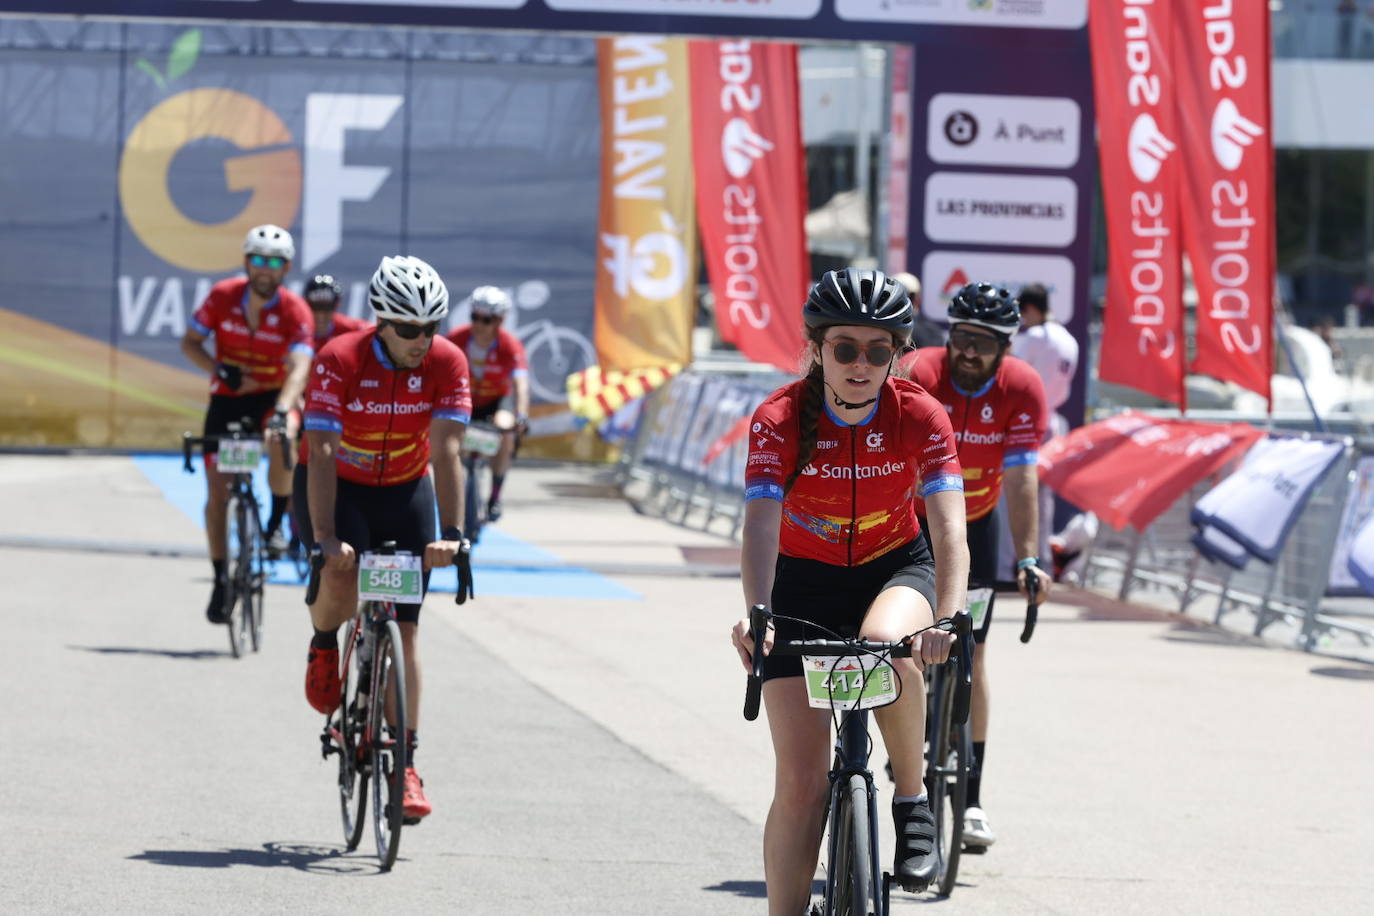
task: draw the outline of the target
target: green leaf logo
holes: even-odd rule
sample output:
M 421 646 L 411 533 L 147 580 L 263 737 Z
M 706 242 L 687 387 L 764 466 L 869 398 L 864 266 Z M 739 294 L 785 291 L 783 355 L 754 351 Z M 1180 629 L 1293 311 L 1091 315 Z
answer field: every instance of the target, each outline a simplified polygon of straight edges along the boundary
M 150 76 L 161 89 L 167 89 L 168 84 L 189 72 L 197 61 L 201 48 L 202 34 L 199 29 L 190 29 L 179 36 L 172 45 L 167 59 L 165 75 L 146 59 L 141 57 L 136 60 L 135 66 Z

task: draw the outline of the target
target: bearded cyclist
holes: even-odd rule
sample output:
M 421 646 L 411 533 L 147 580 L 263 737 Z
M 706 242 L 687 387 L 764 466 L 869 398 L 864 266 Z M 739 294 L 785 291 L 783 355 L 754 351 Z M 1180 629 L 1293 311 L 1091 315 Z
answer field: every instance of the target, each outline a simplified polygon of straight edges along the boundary
M 894 357 L 909 338 L 914 314 L 904 287 L 879 272 L 851 269 L 827 272 L 811 291 L 803 310 L 807 338 L 805 378 L 775 391 L 754 413 L 747 468 L 741 569 L 746 607 L 765 603 L 778 614 L 810 620 L 840 634 L 892 641 L 932 624 L 936 610 L 947 617 L 963 608 L 969 560 L 964 542 L 963 485 L 950 423 L 939 403 L 909 380 L 891 377 Z M 831 712 L 809 707 L 800 658 L 765 655 L 763 694 L 776 759 L 774 794 L 764 833 L 764 860 L 770 916 L 795 916 L 806 908 L 817 863 L 826 803 Z M 927 630 L 913 646 L 912 658 L 891 660 L 904 681 L 900 700 L 874 712 L 894 769 L 895 874 L 906 887 L 924 888 L 937 868 L 934 823 L 923 785 L 924 685 L 919 669 L 948 659 L 952 634 Z M 780 619 L 764 646 L 767 654 L 776 640 L 827 637 L 823 632 Z M 747 618 L 735 624 L 731 638 L 747 670 L 752 664 L 753 640 Z M 924 496 L 934 553 L 919 532 L 912 491 Z
M 1043 383 L 1032 367 L 1007 353 L 1020 323 L 1019 305 L 1006 290 L 976 282 L 957 291 L 947 310 L 951 326 L 947 346 L 917 349 L 903 358 L 898 367 L 942 403 L 953 425 L 964 481 L 971 576 L 974 584 L 992 588 L 1002 577 L 997 569 L 1000 526 L 995 512 L 1001 492 L 1005 486 L 1010 525 L 1017 552 L 1016 579 L 1022 595 L 1027 593 L 1026 580 L 1033 575 L 1039 582 L 1038 600 L 1043 601 L 1049 592 L 1051 579 L 1038 565 L 1037 451 L 1046 430 L 1047 412 Z M 976 633 L 971 704 L 974 762 L 968 785 L 964 833 L 965 846 L 987 848 L 996 840 L 980 800 L 990 709 L 990 691 L 987 675 L 986 647 L 991 611 Z M 929 506 L 917 502 L 917 513 L 925 520 Z
M 357 555 L 389 541 L 423 560 L 425 590 L 431 567 L 448 565 L 469 548 L 458 525 L 463 513 L 462 437 L 471 412 L 468 369 L 463 352 L 435 332 L 448 309 L 448 292 L 435 270 L 417 257 L 384 257 L 370 283 L 369 298 L 378 326 L 343 335 L 323 347 L 315 361 L 306 395 L 305 425 L 310 461 L 296 470 L 296 515 L 303 524 L 302 541 L 317 545 L 325 559 L 317 601 L 310 609 L 314 632 L 308 653 L 305 692 L 311 707 L 327 715 L 336 708 L 341 694 L 337 630 L 356 613 L 358 599 Z M 403 815 L 418 820 L 433 811 L 414 765 L 422 681 L 416 634 L 421 604 L 397 604 L 408 690 Z M 435 532 L 436 493 L 440 533 Z
M 367 321 L 337 312 L 343 293 L 342 287 L 332 275 L 322 274 L 313 277 L 304 287 L 302 295 L 312 311 L 314 318 L 314 344 L 317 352 L 329 341 L 344 334 L 370 327 Z
M 211 375 L 211 393 L 202 435 L 209 437 L 228 434 L 230 424 L 249 424 L 264 431 L 269 459 L 268 479 L 272 495 L 270 516 L 264 533 L 270 555 L 280 556 L 288 544 L 280 529 L 291 491 L 290 469 L 274 442 L 282 434 L 294 441 L 299 421 L 293 410 L 304 388 L 312 354 L 313 320 L 305 301 L 281 284 L 294 258 L 294 241 L 287 230 L 268 224 L 250 230 L 243 245 L 246 276 L 227 279 L 215 284 L 194 314 L 180 344 L 182 353 L 195 365 Z M 216 469 L 217 443 L 205 443 L 207 498 L 205 516 L 208 546 L 215 579 L 206 615 L 213 624 L 227 622 L 226 521 L 228 478 Z M 205 349 L 206 340 L 214 336 L 214 355 Z
M 472 324 L 455 329 L 448 338 L 463 350 L 471 367 L 473 394 L 473 421 L 490 422 L 502 431 L 502 445 L 492 461 L 492 488 L 486 512 L 489 521 L 497 521 L 501 515 L 500 499 L 505 478 L 513 462 L 518 438 L 526 434 L 529 427 L 529 374 L 525 351 L 519 337 L 501 327 L 513 304 L 511 298 L 504 290 L 491 285 L 475 288 L 471 296 Z M 514 391 L 514 418 L 501 409 L 502 401 Z

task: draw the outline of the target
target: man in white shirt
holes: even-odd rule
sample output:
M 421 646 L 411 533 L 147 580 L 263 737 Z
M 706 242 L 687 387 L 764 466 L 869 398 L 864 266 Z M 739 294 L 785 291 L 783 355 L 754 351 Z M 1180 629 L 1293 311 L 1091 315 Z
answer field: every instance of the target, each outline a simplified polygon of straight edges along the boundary
M 1067 400 L 1079 357 L 1079 343 L 1064 326 L 1051 318 L 1047 290 L 1042 284 L 1035 283 L 1024 287 L 1018 298 L 1022 313 L 1022 328 L 1013 340 L 1012 354 L 1030 363 L 1041 377 L 1045 387 L 1048 406 L 1055 411 Z
M 1068 422 L 1058 411 L 1068 398 L 1079 357 L 1079 343 L 1064 326 L 1050 317 L 1048 290 L 1043 284 L 1033 283 L 1023 288 L 1018 297 L 1021 310 L 1022 328 L 1012 340 L 1012 354 L 1030 364 L 1043 380 L 1048 406 L 1051 412 L 1048 437 L 1058 436 L 1068 432 Z M 1051 556 L 1049 538 L 1053 530 L 1054 496 L 1049 487 L 1041 485 L 1039 493 L 1040 503 L 1040 555 L 1042 563 L 1048 564 Z M 1013 550 L 1006 510 L 1002 510 L 1003 530 L 999 553 L 999 574 L 1008 575 L 1017 558 Z

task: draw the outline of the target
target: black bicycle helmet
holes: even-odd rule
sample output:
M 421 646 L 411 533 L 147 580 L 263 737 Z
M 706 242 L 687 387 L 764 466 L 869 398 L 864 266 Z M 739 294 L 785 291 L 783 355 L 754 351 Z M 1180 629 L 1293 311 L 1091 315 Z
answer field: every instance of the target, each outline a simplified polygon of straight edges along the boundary
M 913 325 L 914 313 L 908 293 L 903 286 L 880 271 L 846 268 L 826 272 L 812 288 L 803 309 L 804 321 L 809 328 L 821 328 L 836 325 L 855 325 L 879 328 L 903 338 L 909 338 Z
M 343 291 L 341 285 L 330 275 L 315 275 L 305 286 L 303 290 L 303 297 L 309 304 L 336 305 L 342 296 Z
M 1020 309 L 1017 302 L 1006 289 L 983 283 L 970 283 L 961 288 L 952 298 L 947 312 L 950 323 L 960 323 L 971 324 L 989 329 L 1007 341 L 1020 328 Z

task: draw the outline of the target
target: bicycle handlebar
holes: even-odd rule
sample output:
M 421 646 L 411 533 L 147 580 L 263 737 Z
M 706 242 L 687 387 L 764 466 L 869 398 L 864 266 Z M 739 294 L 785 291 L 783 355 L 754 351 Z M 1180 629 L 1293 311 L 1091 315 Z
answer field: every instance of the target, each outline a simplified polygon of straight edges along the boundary
M 785 656 L 813 655 L 818 656 L 842 656 L 858 652 L 886 654 L 894 658 L 911 657 L 912 646 L 909 638 L 897 642 L 871 641 L 864 639 L 818 640 L 792 640 L 774 645 L 770 654 Z M 954 633 L 958 641 L 957 663 L 959 674 L 954 701 L 954 719 L 960 724 L 968 720 L 971 694 L 973 641 L 970 615 L 964 610 L 949 618 L 942 618 L 930 628 Z M 751 670 L 747 680 L 744 713 L 745 720 L 753 721 L 757 718 L 760 704 L 764 655 L 763 644 L 771 614 L 765 605 L 755 605 L 750 608 L 750 628 L 754 641 Z M 956 657 L 951 657 L 947 663 L 956 663 Z
M 1026 581 L 1028 601 L 1024 626 L 1019 641 L 1024 644 L 1029 642 L 1033 634 L 1038 619 L 1038 605 L 1039 579 L 1032 570 L 1026 569 Z

